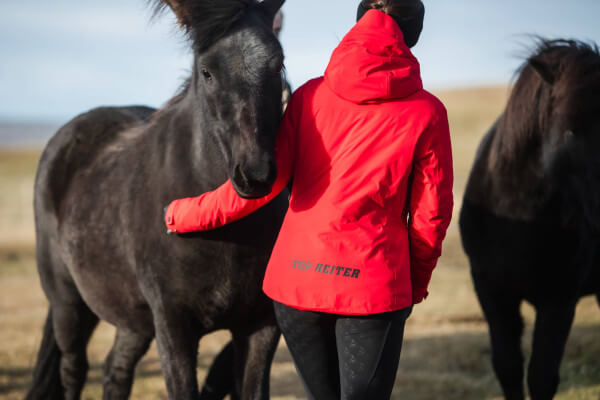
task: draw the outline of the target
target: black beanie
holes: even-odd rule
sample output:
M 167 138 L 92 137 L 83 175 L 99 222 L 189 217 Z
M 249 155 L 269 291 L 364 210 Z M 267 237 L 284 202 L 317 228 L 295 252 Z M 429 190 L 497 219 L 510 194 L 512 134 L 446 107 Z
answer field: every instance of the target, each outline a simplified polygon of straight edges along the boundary
M 390 15 L 397 23 L 403 33 L 405 43 L 410 48 L 416 45 L 422 30 L 425 10 L 423 3 L 419 0 L 404 0 L 403 3 L 406 3 L 407 8 L 410 7 L 412 8 L 409 14 L 400 16 Z M 358 7 L 357 14 L 357 21 L 361 19 L 362 17 L 370 8 L 364 5 L 364 1 L 361 1 Z

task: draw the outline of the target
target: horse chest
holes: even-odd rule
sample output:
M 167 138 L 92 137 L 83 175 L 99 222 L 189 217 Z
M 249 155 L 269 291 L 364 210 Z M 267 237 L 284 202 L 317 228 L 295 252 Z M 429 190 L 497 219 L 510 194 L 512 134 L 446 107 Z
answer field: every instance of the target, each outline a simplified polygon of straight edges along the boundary
M 582 246 L 582 239 L 558 227 L 532 222 L 513 220 L 496 215 L 484 209 L 465 202 L 460 221 L 465 249 L 471 260 L 472 274 L 478 281 L 502 291 L 523 293 L 533 298 L 553 297 L 572 294 L 583 284 L 599 278 L 590 277 L 590 270 L 594 249 L 590 246 Z

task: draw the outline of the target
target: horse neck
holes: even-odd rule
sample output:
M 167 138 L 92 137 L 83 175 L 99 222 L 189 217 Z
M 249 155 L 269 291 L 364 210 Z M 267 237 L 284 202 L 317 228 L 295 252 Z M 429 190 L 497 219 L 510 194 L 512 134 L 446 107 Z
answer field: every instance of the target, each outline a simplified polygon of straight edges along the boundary
M 153 128 L 157 133 L 157 139 L 155 143 L 155 154 L 162 154 L 162 171 L 172 182 L 173 189 L 182 196 L 196 195 L 215 188 L 227 180 L 227 173 L 223 158 L 220 151 L 211 137 L 211 132 L 207 129 L 210 125 L 203 115 L 197 111 L 195 93 L 189 88 L 182 96 L 180 100 L 164 109 L 155 122 Z

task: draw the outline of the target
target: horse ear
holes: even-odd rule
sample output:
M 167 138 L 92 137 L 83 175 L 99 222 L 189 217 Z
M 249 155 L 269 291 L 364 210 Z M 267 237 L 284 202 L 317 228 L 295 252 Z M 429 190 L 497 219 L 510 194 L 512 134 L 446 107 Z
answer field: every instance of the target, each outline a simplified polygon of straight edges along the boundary
M 545 62 L 535 57 L 534 57 L 529 60 L 529 63 L 535 72 L 539 75 L 542 80 L 551 85 L 553 85 L 556 79 L 554 73 L 549 65 Z
M 154 12 L 156 16 L 158 14 L 167 6 L 172 9 L 177 19 L 180 26 L 185 29 L 189 28 L 191 23 L 190 16 L 185 4 L 183 4 L 187 2 L 184 0 L 150 0 L 154 5 Z
M 263 6 L 269 17 L 270 18 L 274 18 L 276 14 L 285 2 L 285 0 L 262 0 Z

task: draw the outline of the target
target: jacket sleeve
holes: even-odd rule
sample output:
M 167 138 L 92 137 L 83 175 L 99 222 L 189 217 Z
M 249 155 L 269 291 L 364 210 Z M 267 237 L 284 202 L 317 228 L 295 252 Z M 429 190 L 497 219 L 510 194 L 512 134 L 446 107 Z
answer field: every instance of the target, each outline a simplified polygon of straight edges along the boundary
M 168 207 L 165 216 L 165 223 L 170 232 L 185 233 L 215 229 L 245 217 L 271 201 L 285 188 L 289 181 L 292 173 L 294 152 L 294 138 L 295 134 L 289 111 L 284 116 L 278 134 L 275 149 L 275 155 L 278 174 L 270 193 L 259 199 L 244 199 L 237 194 L 230 180 L 213 191 L 205 193 L 197 197 L 179 199 L 172 202 Z
M 418 303 L 428 296 L 427 290 L 432 272 L 442 251 L 442 242 L 451 219 L 453 204 L 453 196 L 452 192 L 453 178 L 452 153 L 447 115 L 444 108 L 434 119 L 420 138 L 415 151 L 413 178 L 409 201 L 410 218 L 409 223 L 409 235 L 411 266 L 411 276 L 413 295 L 413 303 Z

